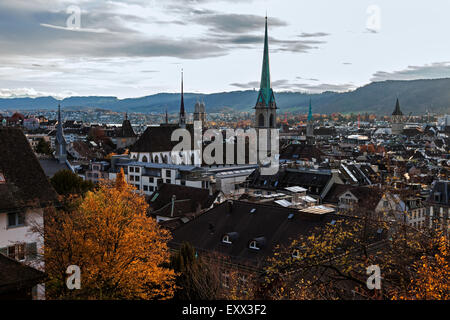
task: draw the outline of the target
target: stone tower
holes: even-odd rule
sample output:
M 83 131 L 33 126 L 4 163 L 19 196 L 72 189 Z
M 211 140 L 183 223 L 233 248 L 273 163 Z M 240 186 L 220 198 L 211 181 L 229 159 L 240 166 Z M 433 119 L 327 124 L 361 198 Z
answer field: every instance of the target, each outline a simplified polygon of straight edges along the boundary
M 391 122 L 392 120 L 392 134 L 395 135 L 400 135 L 402 132 L 404 128 L 403 118 L 403 114 L 401 110 L 400 109 L 399 99 L 397 98 L 395 109 L 392 115 Z
M 201 102 L 197 102 L 195 106 L 194 117 L 194 121 L 201 121 L 203 125 L 206 123 L 206 107 L 204 102 L 203 101 Z
M 185 128 L 186 126 L 186 117 L 184 103 L 184 84 L 183 71 L 182 71 L 181 90 L 181 100 L 179 118 L 179 124 L 181 128 Z
M 268 30 L 268 22 L 266 16 L 265 27 L 265 33 L 264 50 L 262 72 L 260 88 L 255 110 L 255 127 L 258 132 L 261 129 L 267 129 L 270 135 L 270 129 L 277 129 L 277 108 L 274 93 L 271 87 L 269 55 Z M 270 151 L 270 136 L 269 134 L 268 148 Z

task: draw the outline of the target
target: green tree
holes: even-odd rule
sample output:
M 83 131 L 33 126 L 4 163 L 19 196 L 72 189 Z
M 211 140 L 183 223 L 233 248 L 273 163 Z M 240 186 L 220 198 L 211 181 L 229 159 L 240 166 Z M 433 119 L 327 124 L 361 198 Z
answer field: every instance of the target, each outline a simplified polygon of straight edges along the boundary
M 35 152 L 39 154 L 43 154 L 50 155 L 52 154 L 52 150 L 50 146 L 50 143 L 41 138 L 35 148 Z
M 196 253 L 194 248 L 189 243 L 184 243 L 180 248 L 176 254 L 171 257 L 171 266 L 178 275 L 176 282 L 178 289 L 175 294 L 175 299 L 186 300 L 210 300 L 219 299 L 221 287 L 220 275 L 214 267 L 202 261 L 202 260 Z
M 61 170 L 54 175 L 50 180 L 53 186 L 58 194 L 66 196 L 71 195 L 84 195 L 88 191 L 94 190 L 94 184 L 90 181 L 85 181 L 80 177 L 71 171 L 69 170 Z

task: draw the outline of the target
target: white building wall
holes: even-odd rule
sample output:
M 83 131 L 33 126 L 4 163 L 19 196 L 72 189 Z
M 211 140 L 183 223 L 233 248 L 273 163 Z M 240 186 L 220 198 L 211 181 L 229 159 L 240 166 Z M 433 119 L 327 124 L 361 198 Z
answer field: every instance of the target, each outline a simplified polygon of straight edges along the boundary
M 39 208 L 40 209 L 30 209 L 25 211 L 25 225 L 17 227 L 8 227 L 8 213 L 0 213 L 0 248 L 4 248 L 12 246 L 16 244 L 24 244 L 36 243 L 37 251 L 37 258 L 32 260 L 27 257 L 22 262 L 32 267 L 45 272 L 45 267 L 44 260 L 40 258 L 43 252 L 43 247 L 44 243 L 43 239 L 39 234 L 32 231 L 33 226 L 43 227 L 44 223 L 43 214 L 43 209 Z M 36 293 L 34 294 L 33 299 L 41 300 L 45 299 L 45 284 L 39 284 L 36 289 Z

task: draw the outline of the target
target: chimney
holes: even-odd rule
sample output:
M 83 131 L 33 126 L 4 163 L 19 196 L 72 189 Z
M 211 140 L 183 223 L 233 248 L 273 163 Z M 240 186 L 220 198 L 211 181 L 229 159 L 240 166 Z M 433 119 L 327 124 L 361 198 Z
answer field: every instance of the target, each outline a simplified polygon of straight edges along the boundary
M 228 212 L 231 214 L 233 210 L 233 200 L 228 200 L 227 202 L 228 208 Z
M 212 183 L 209 183 L 209 196 L 213 196 L 213 188 Z

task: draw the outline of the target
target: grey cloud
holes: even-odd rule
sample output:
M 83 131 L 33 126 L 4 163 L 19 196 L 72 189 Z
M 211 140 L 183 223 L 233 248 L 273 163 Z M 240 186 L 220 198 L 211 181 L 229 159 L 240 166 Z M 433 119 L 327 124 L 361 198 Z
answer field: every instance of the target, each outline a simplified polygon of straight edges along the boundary
M 309 38 L 322 37 L 329 36 L 330 34 L 322 32 L 317 32 L 315 33 L 303 33 L 298 37 L 305 38 Z
M 263 29 L 263 17 L 255 15 L 233 14 L 209 14 L 207 15 L 202 15 L 191 20 L 196 21 L 194 22 L 208 26 L 212 32 L 223 33 L 223 32 L 232 33 L 241 33 L 255 31 L 259 31 Z M 276 18 L 270 18 L 270 26 L 273 27 L 286 26 L 287 24 L 281 20 Z
M 248 89 L 259 88 L 260 84 L 258 81 L 251 81 L 253 82 L 243 83 L 234 83 L 230 84 L 231 86 L 243 89 Z
M 319 93 L 327 91 L 342 92 L 348 91 L 356 88 L 357 87 L 353 84 L 348 83 L 346 84 L 330 84 L 322 83 L 324 84 L 313 85 L 301 84 L 293 85 L 296 87 L 301 90 L 312 92 L 316 92 Z
M 193 7 L 189 9 L 193 15 L 187 18 L 182 15 L 171 21 L 162 21 L 155 19 L 148 19 L 128 14 L 116 14 L 117 10 L 112 10 L 114 3 L 124 1 L 104 2 L 105 7 L 89 3 L 89 10 L 83 10 L 81 18 L 81 28 L 78 32 L 65 29 L 67 14 L 64 6 L 57 6 L 51 11 L 44 11 L 49 8 L 43 5 L 44 0 L 31 0 L 33 9 L 26 12 L 18 12 L 0 3 L 0 27 L 10 31 L 0 33 L 1 56 L 14 55 L 41 57 L 74 57 L 78 56 L 95 57 L 113 57 L 117 56 L 148 57 L 164 56 L 185 59 L 197 59 L 222 56 L 235 49 L 237 44 L 241 48 L 253 48 L 263 43 L 263 35 L 264 17 L 255 15 L 225 14 Z M 131 22 L 139 24 L 180 24 L 195 23 L 207 28 L 209 34 L 192 38 L 172 39 L 143 34 L 140 30 L 135 30 Z M 305 53 L 315 48 L 324 41 L 308 40 L 297 41 L 271 38 L 272 50 L 276 51 Z M 287 23 L 275 18 L 270 18 L 270 26 L 283 26 Z M 189 6 L 209 1 L 207 0 L 201 1 L 182 1 Z M 177 1 L 177 6 L 186 8 Z M 145 2 L 135 1 L 139 4 L 145 5 Z M 259 32 L 256 36 L 253 32 Z
M 229 51 L 218 45 L 197 39 L 173 39 L 158 37 L 148 37 L 123 26 L 120 20 L 126 20 L 126 16 L 122 17 L 100 13 L 89 13 L 82 16 L 82 27 L 95 30 L 106 25 L 110 33 L 78 32 L 45 27 L 39 24 L 46 23 L 50 25 L 64 27 L 67 16 L 66 12 L 36 12 L 20 15 L 16 15 L 11 12 L 5 11 L 0 9 L 0 28 L 9 30 L 0 34 L 0 56 L 12 56 L 17 55 L 39 57 L 107 57 L 122 56 L 145 57 L 164 56 L 191 59 L 197 59 L 224 55 Z
M 314 85 L 302 83 L 295 83 L 288 80 L 283 79 L 272 82 L 272 87 L 276 90 L 304 91 L 315 93 L 319 93 L 327 91 L 342 92 L 348 91 L 356 88 L 356 86 L 352 84 L 326 84 L 326 83 Z M 259 81 L 254 81 L 246 83 L 233 83 L 229 85 L 243 89 L 250 89 L 259 87 Z
M 392 72 L 378 71 L 372 76 L 371 81 L 399 80 L 405 80 L 428 79 L 446 78 L 450 77 L 450 62 L 435 62 L 437 63 L 428 64 L 421 66 L 408 66 L 406 69 Z
M 296 77 L 296 79 L 303 80 L 311 81 L 315 81 L 316 82 L 320 80 L 314 78 L 310 78 Z

